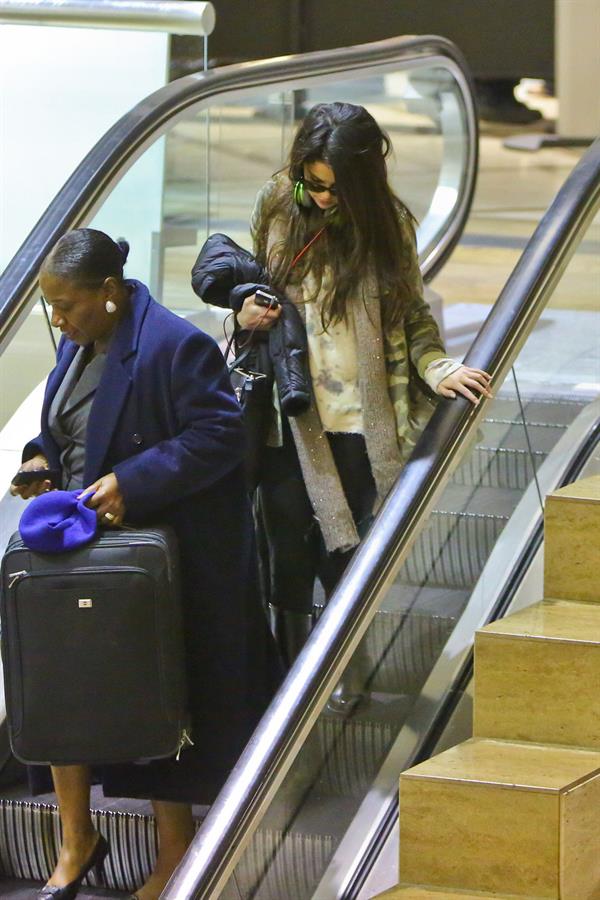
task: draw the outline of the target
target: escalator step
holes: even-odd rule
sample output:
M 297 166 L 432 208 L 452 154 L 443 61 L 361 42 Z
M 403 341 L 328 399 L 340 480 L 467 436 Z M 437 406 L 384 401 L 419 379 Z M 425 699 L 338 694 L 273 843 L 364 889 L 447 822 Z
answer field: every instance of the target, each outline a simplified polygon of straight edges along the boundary
M 461 588 L 473 587 L 479 576 L 495 543 L 515 508 L 521 496 L 521 491 L 502 488 L 449 484 L 441 498 L 438 509 L 434 510 L 399 574 L 399 580 L 415 584 Z
M 537 449 L 531 454 L 525 449 L 498 448 L 485 446 L 477 446 L 464 463 L 457 468 L 452 479 L 453 483 L 459 485 L 476 485 L 525 490 L 533 478 L 534 473 L 548 456 L 546 452 Z
M 344 718 L 333 713 L 321 715 L 318 725 L 318 732 L 320 743 L 320 757 L 324 762 L 321 768 L 315 790 L 322 795 L 346 796 L 360 798 L 371 785 L 383 761 L 412 707 L 415 697 L 378 694 L 370 694 L 368 700 L 363 701 L 349 718 Z
M 0 896 L 8 900 L 31 900 L 39 891 L 41 886 L 41 882 L 14 880 L 6 880 L 0 879 Z M 77 895 L 77 900 L 95 900 L 112 898 L 117 899 L 129 896 L 122 892 L 117 892 L 104 888 L 94 888 L 88 887 L 79 891 Z
M 480 429 L 482 439 L 455 473 L 452 480 L 457 484 L 478 484 L 496 487 L 525 489 L 548 453 L 586 404 L 582 401 L 559 398 L 524 399 L 523 403 L 528 432 L 525 434 L 520 406 L 516 397 L 498 397 L 494 402 Z M 531 444 L 532 454 L 529 450 L 528 437 Z
M 60 843 L 60 825 L 57 806 L 53 803 L 0 799 L 0 869 L 7 878 L 28 879 L 43 883 L 47 880 L 56 860 Z M 105 886 L 113 890 L 130 892 L 143 883 L 152 869 L 156 852 L 154 821 L 150 816 L 95 808 L 91 811 L 95 827 L 103 833 L 110 845 L 110 852 L 104 864 Z M 100 887 L 94 883 L 94 874 L 84 880 L 83 891 L 89 887 Z
M 371 690 L 400 695 L 417 693 L 427 678 L 468 599 L 468 591 L 449 588 L 423 588 L 397 583 L 390 587 L 382 606 L 375 616 L 364 640 L 368 664 L 368 677 Z M 317 616 L 323 610 L 322 601 L 316 606 Z
M 304 816 L 311 832 L 304 831 L 302 823 L 285 836 L 281 828 L 265 826 L 257 831 L 235 873 L 235 881 L 231 880 L 221 895 L 222 900 L 237 900 L 241 897 L 255 896 L 268 900 L 307 896 L 318 881 L 334 850 L 340 835 L 326 834 L 327 820 L 322 829 L 319 824 L 323 819 L 323 808 L 317 816 Z M 19 900 L 32 897 L 47 878 L 56 856 L 56 846 L 60 838 L 58 810 L 54 802 L 1 799 L 0 805 L 0 896 Z M 77 898 L 117 898 L 128 895 L 145 880 L 153 864 L 155 851 L 155 825 L 151 814 L 126 811 L 140 808 L 140 801 L 105 801 L 97 787 L 92 792 L 92 816 L 94 823 L 110 841 L 110 853 L 105 865 L 105 885 L 89 885 L 86 878 Z M 350 805 L 347 798 L 330 798 L 326 804 L 333 824 L 348 821 Z M 256 895 L 252 892 L 262 879 L 266 865 L 272 863 L 267 879 Z
M 283 900 L 289 898 L 302 898 L 311 896 L 334 851 L 336 843 L 330 834 L 306 834 L 293 831 L 286 833 L 265 829 L 257 831 L 252 842 L 236 868 L 234 875 L 226 887 L 227 893 L 220 895 L 227 900 L 251 897 L 255 900 Z
M 521 399 L 527 425 L 556 425 L 567 426 L 571 424 L 579 413 L 587 405 L 587 401 L 577 397 L 557 396 L 528 397 L 522 395 Z M 502 393 L 494 399 L 485 420 L 508 420 L 522 426 L 522 417 L 521 408 L 516 394 Z

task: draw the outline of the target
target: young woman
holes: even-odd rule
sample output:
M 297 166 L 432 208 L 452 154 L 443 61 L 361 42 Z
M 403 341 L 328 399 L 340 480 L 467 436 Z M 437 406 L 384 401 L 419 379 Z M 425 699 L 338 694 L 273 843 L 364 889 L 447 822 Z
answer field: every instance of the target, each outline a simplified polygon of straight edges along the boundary
M 99 774 L 107 796 L 152 798 L 158 831 L 159 853 L 154 872 L 137 893 L 138 900 L 156 900 L 194 835 L 190 803 L 211 804 L 268 703 L 278 674 L 276 654 L 258 596 L 252 525 L 243 472 L 243 435 L 240 414 L 219 349 L 210 337 L 153 300 L 144 284 L 122 276 L 127 249 L 98 230 L 80 229 L 64 234 L 43 263 L 39 286 L 52 310 L 52 324 L 62 332 L 55 369 L 48 378 L 39 436 L 25 447 L 22 470 L 61 469 L 63 489 L 95 489 L 89 503 L 104 526 L 150 522 L 168 523 L 177 535 L 181 561 L 186 660 L 193 746 L 182 751 L 181 756 L 140 765 L 108 765 Z M 51 770 L 63 827 L 63 842 L 57 864 L 39 900 L 72 900 L 88 870 L 100 867 L 108 850 L 106 840 L 94 830 L 90 816 L 90 771 L 86 765 L 53 766 Z M 11 486 L 11 492 L 26 498 L 52 488 L 43 477 L 28 487 Z M 34 789 L 47 790 L 39 767 L 32 767 Z M 68 730 L 68 720 L 55 725 Z
M 252 229 L 257 259 L 269 268 L 272 285 L 295 302 L 305 319 L 313 395 L 312 409 L 291 420 L 280 416 L 265 452 L 257 502 L 265 541 L 264 566 L 273 627 L 288 663 L 292 661 L 311 629 L 314 579 L 318 576 L 329 596 L 359 541 L 409 455 L 426 420 L 415 392 L 415 378 L 420 377 L 440 396 L 454 398 L 459 392 L 476 404 L 480 394 L 490 396 L 488 374 L 447 358 L 438 328 L 422 293 L 422 283 L 416 252 L 413 216 L 388 185 L 386 164 L 391 142 L 365 108 L 343 102 L 316 105 L 307 115 L 294 139 L 288 166 L 261 189 L 253 216 Z M 272 328 L 282 308 L 266 310 L 250 295 L 237 313 L 237 325 L 246 330 Z

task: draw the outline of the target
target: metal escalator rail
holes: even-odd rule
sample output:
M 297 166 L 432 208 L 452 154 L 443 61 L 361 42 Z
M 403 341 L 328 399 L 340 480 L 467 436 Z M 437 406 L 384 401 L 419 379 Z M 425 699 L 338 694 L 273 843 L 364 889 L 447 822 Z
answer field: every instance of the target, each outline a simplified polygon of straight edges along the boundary
M 435 245 L 428 249 L 422 262 L 424 275 L 431 277 L 442 265 L 461 235 L 474 191 L 477 163 L 477 122 L 474 105 L 472 80 L 462 54 L 450 41 L 436 36 L 394 38 L 357 46 L 243 63 L 183 77 L 151 94 L 115 123 L 85 157 L 67 181 L 28 236 L 0 277 L 0 354 L 10 340 L 29 310 L 37 284 L 37 274 L 44 258 L 60 236 L 68 230 L 86 224 L 118 180 L 149 145 L 161 135 L 177 117 L 194 104 L 207 104 L 234 91 L 270 86 L 282 89 L 301 86 L 303 81 L 320 76 L 365 72 L 396 63 L 400 67 L 426 60 L 437 60 L 453 70 L 460 88 L 465 106 L 467 151 L 464 177 L 447 231 Z
M 458 462 L 460 451 L 484 414 L 485 400 L 474 409 L 464 398 L 440 404 L 341 581 L 314 630 L 206 818 L 185 857 L 162 895 L 165 900 L 218 897 L 340 676 L 376 613 L 378 602 L 413 545 L 425 520 Z M 570 175 L 539 224 L 465 359 L 467 364 L 490 371 L 494 383 L 502 380 L 537 320 L 588 225 L 600 207 L 600 139 L 596 141 Z
M 146 30 L 182 34 L 194 34 L 206 36 L 215 29 L 215 11 L 212 3 L 195 1 L 183 3 L 170 0 L 133 0 L 59 0 L 0 0 L 0 23 L 40 25 L 48 26 Z

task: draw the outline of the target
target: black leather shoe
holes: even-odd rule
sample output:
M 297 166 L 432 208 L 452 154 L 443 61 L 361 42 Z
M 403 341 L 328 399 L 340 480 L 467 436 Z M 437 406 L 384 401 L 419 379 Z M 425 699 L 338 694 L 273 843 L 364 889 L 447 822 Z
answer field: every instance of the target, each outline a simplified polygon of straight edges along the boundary
M 82 868 L 77 878 L 62 887 L 50 885 L 45 885 L 43 889 L 37 894 L 37 900 L 72 900 L 76 897 L 85 876 L 93 870 L 97 881 L 102 879 L 104 861 L 109 851 L 109 847 L 105 838 L 99 834 L 93 851 L 86 863 Z

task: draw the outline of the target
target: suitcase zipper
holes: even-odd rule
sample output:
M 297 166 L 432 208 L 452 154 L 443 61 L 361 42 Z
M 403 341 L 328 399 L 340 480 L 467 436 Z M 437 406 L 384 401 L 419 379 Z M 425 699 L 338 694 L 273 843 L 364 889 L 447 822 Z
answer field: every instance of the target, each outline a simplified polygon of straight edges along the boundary
M 11 589 L 15 583 L 23 577 L 28 574 L 26 569 L 21 571 L 12 573 L 8 573 L 8 577 L 10 580 L 8 584 L 8 588 Z
M 194 743 L 191 738 L 187 732 L 187 729 L 184 728 L 181 734 L 179 743 L 175 759 L 178 761 L 180 760 L 181 753 L 184 748 L 188 746 L 194 746 Z
M 32 578 L 54 576 L 62 578 L 80 575 L 114 573 L 136 572 L 148 576 L 148 573 L 142 568 L 130 566 L 98 566 L 94 567 L 80 567 L 74 568 L 67 572 L 60 572 L 51 569 L 47 570 L 39 570 L 31 572 L 26 570 L 8 574 L 9 581 L 8 588 L 12 588 L 16 583 L 25 578 Z
M 103 545 L 105 547 L 122 547 L 123 543 L 119 538 L 105 535 Z M 168 548 L 168 542 L 161 533 L 148 531 L 147 534 L 150 538 L 154 538 L 158 542 L 167 550 Z M 142 538 L 129 542 L 129 546 L 154 546 L 151 540 Z M 172 561 L 167 554 L 166 558 L 169 581 L 173 580 L 173 566 Z M 18 551 L 26 546 L 22 542 L 19 538 L 18 543 L 8 548 L 7 552 Z M 21 577 L 28 574 L 26 570 L 19 572 L 9 573 L 8 578 L 17 580 Z M 11 588 L 14 582 L 11 581 L 7 587 Z M 73 570 L 74 571 L 83 571 L 83 569 Z

